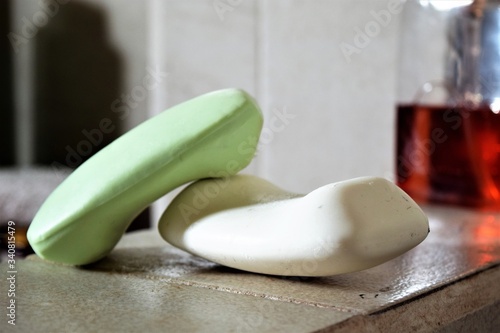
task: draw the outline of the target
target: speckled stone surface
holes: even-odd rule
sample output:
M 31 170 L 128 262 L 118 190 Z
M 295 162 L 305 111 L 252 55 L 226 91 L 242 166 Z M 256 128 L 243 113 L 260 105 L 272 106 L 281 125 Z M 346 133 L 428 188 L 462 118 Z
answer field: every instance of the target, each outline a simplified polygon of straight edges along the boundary
M 431 222 L 431 234 L 421 245 L 402 256 L 377 267 L 360 272 L 322 278 L 285 278 L 248 273 L 224 267 L 190 255 L 166 244 L 155 231 L 138 232 L 127 235 L 107 258 L 95 264 L 80 268 L 52 264 L 33 257 L 18 263 L 17 327 L 8 326 L 5 320 L 0 323 L 1 332 L 41 331 L 70 331 L 75 332 L 108 331 L 237 332 L 310 332 L 318 330 L 341 332 L 356 332 L 361 330 L 373 332 L 399 332 L 403 326 L 415 332 L 447 332 L 472 330 L 486 332 L 497 326 L 500 308 L 500 276 L 500 215 L 474 212 L 452 208 L 425 207 Z M 7 266 L 2 262 L 0 271 L 7 272 Z M 6 282 L 3 278 L 1 284 L 3 291 Z
M 125 240 L 110 256 L 91 268 L 99 270 L 111 270 L 174 278 L 187 284 L 205 286 L 215 286 L 220 289 L 263 296 L 295 303 L 303 303 L 358 313 L 370 313 L 409 299 L 481 270 L 500 263 L 500 215 L 478 214 L 469 211 L 446 208 L 427 207 L 426 211 L 430 219 L 431 233 L 423 243 L 402 256 L 379 266 L 359 272 L 322 278 L 285 278 L 248 273 L 220 266 L 199 258 L 189 255 L 162 242 L 154 231 L 144 233 L 141 241 L 147 240 L 149 245 L 138 243 L 134 245 L 132 239 Z M 312 269 L 315 264 L 313 260 L 311 264 Z
M 326 309 L 272 301 L 261 298 L 222 292 L 205 288 L 196 288 L 171 282 L 163 278 L 78 269 L 36 261 L 26 261 L 18 264 L 18 301 L 16 327 L 11 327 L 3 317 L 0 326 L 2 332 L 192 332 L 222 332 L 226 331 L 243 332 L 271 332 L 279 330 L 303 332 L 316 330 L 349 317 L 349 313 L 333 312 Z

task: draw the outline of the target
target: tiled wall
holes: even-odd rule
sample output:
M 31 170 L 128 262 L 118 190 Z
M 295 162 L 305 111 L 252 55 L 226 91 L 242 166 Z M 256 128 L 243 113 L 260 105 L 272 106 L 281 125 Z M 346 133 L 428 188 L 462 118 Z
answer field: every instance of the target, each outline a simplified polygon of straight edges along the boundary
M 377 22 L 371 11 L 387 10 L 388 0 L 354 0 L 296 1 L 283 0 L 275 1 L 158 1 L 152 19 L 160 33 L 154 36 L 157 44 L 155 61 L 161 69 L 169 73 L 166 89 L 160 92 L 153 111 L 213 89 L 234 86 L 245 88 L 257 98 L 265 113 L 266 121 L 258 157 L 250 170 L 294 191 L 305 192 L 326 183 L 363 175 L 385 175 L 393 171 L 393 161 L 394 116 L 397 30 L 398 16 L 392 16 L 386 27 L 377 23 L 379 31 L 365 43 L 363 48 L 350 49 L 348 45 L 356 47 L 356 31 Z
M 112 140 L 129 128 L 147 117 L 147 97 L 133 102 L 127 117 L 122 117 L 122 112 L 114 112 L 123 104 L 122 99 L 139 83 L 146 74 L 148 47 L 147 5 L 138 1 L 54 0 L 40 1 L 36 0 L 11 1 L 11 31 L 8 36 L 11 42 L 14 68 L 17 163 L 24 166 L 36 163 L 49 163 L 53 160 L 73 167 L 100 148 L 102 144 L 89 147 L 79 144 L 87 139 L 83 131 L 91 132 L 99 128 L 101 120 L 105 118 L 112 120 L 114 130 L 110 133 L 103 133 L 103 144 Z
M 399 1 L 389 0 L 189 0 L 156 0 L 140 1 L 128 0 L 86 1 L 53 0 L 59 7 L 52 21 L 67 8 L 80 4 L 96 10 L 102 14 L 107 43 L 120 60 L 120 84 L 104 104 L 112 112 L 117 111 L 124 130 L 176 103 L 212 90 L 228 87 L 241 87 L 256 97 L 265 115 L 266 122 L 257 157 L 247 171 L 260 175 L 291 191 L 306 192 L 327 183 L 364 175 L 392 176 L 393 168 L 397 53 L 399 14 Z M 25 152 L 19 156 L 28 164 L 33 153 L 33 130 L 37 106 L 32 98 L 35 81 L 30 75 L 36 57 L 36 34 L 20 45 L 14 56 L 17 94 L 16 100 L 17 131 L 21 139 L 17 148 Z M 20 35 L 27 21 L 33 21 L 42 8 L 38 1 L 15 1 L 12 13 L 12 29 Z M 142 80 L 150 74 L 156 79 L 154 87 L 145 88 Z M 99 47 L 93 39 L 85 40 L 82 36 L 81 48 Z M 65 50 L 66 44 L 54 45 L 55 50 Z M 93 28 L 90 22 L 79 27 L 84 30 Z M 90 73 L 83 65 L 78 73 Z M 51 92 L 57 96 L 66 92 Z M 64 64 L 58 69 L 64 72 Z

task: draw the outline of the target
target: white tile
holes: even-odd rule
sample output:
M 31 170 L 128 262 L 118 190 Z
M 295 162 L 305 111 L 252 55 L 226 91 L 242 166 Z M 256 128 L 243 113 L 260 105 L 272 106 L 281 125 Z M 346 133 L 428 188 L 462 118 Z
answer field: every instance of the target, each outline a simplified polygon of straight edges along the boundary
M 151 16 L 154 23 L 151 27 L 151 41 L 154 54 L 151 60 L 151 65 L 169 73 L 164 88 L 155 91 L 150 109 L 150 114 L 155 114 L 167 108 L 202 94 L 215 90 L 233 87 L 243 89 L 255 96 L 256 92 L 256 60 L 255 35 L 256 27 L 255 2 L 224 2 L 228 7 L 215 6 L 220 1 L 190 1 L 174 0 L 172 1 L 153 1 Z
M 161 0 L 135 1 L 108 1 L 86 0 L 104 8 L 107 14 L 109 38 L 124 57 L 124 93 L 130 93 L 147 74 L 148 67 L 168 73 L 168 77 L 156 86 L 132 113 L 129 119 L 129 127 L 171 106 L 206 92 L 227 87 L 243 88 L 256 97 L 264 112 L 266 120 L 257 158 L 246 172 L 256 173 L 287 189 L 298 192 L 307 192 L 326 183 L 364 175 L 388 175 L 393 171 L 397 35 L 399 15 L 391 15 L 391 21 L 386 24 L 378 23 L 372 11 L 386 10 L 389 0 L 329 0 L 307 1 L 303 0 L 247 1 L 212 0 L 204 1 Z M 366 43 L 348 58 L 342 52 L 341 45 L 356 45 L 356 36 L 358 29 L 376 29 Z M 164 198 L 162 206 L 169 201 Z
M 37 138 L 34 132 L 34 122 L 37 106 L 34 102 L 35 86 L 35 79 L 33 75 L 36 71 L 34 65 L 37 56 L 35 47 L 38 33 L 70 7 L 78 4 L 72 2 L 58 1 L 46 2 L 34 0 L 19 2 L 12 2 L 13 6 L 11 15 L 12 31 L 18 38 L 13 47 L 15 90 L 16 136 L 18 155 L 18 165 L 29 166 L 34 161 L 34 143 Z M 118 60 L 116 65 L 120 72 L 120 90 L 115 94 L 118 101 L 123 94 L 130 95 L 134 88 L 141 85 L 143 79 L 147 73 L 146 65 L 147 53 L 147 28 L 146 3 L 132 0 L 113 0 L 103 2 L 95 0 L 81 0 L 78 5 L 95 10 L 93 16 L 85 18 L 89 24 L 97 22 L 103 24 L 102 29 L 104 45 L 109 48 L 109 52 L 115 54 Z M 123 132 L 136 125 L 147 118 L 147 96 L 134 102 L 134 106 L 123 120 Z M 74 69 L 84 76 L 91 68 Z M 62 52 L 66 45 L 61 45 L 53 52 Z M 82 40 L 82 48 L 92 42 Z M 68 64 L 60 64 L 61 68 Z M 113 108 L 111 100 L 109 108 Z M 96 110 L 88 110 L 89 113 Z
M 397 15 L 393 15 L 386 27 L 376 22 L 371 10 L 379 11 L 386 8 L 387 1 L 282 1 L 263 2 L 265 41 L 265 77 L 261 78 L 266 89 L 264 105 L 269 123 L 273 117 L 273 110 L 287 110 L 291 115 L 288 123 L 261 151 L 265 162 L 262 175 L 287 189 L 299 192 L 307 192 L 326 183 L 364 175 L 384 175 L 393 169 L 394 104 Z M 348 61 L 340 48 L 342 42 L 353 45 L 357 27 L 364 30 L 367 25 L 371 28 L 379 27 L 379 31 L 356 53 Z
M 158 55 L 155 59 L 158 65 L 167 70 L 169 74 L 167 89 L 164 93 L 165 107 L 176 104 L 206 92 L 222 88 L 235 87 L 243 88 L 251 93 L 255 93 L 254 78 L 255 69 L 254 40 L 254 2 L 245 2 L 232 6 L 232 10 L 219 14 L 214 7 L 212 1 L 177 1 L 157 1 L 155 10 L 157 31 L 155 37 L 158 44 L 156 51 Z
M 152 47 L 151 65 L 169 73 L 165 84 L 153 92 L 149 110 L 151 116 L 169 107 L 210 91 L 231 87 L 242 88 L 254 96 L 256 92 L 256 61 L 255 34 L 256 28 L 255 1 L 212 1 L 152 0 L 150 9 L 151 27 L 150 36 Z M 155 222 L 166 206 L 178 191 L 174 191 L 154 204 L 153 219 Z M 245 172 L 255 173 L 257 160 Z M 220 3 L 227 5 L 221 7 Z

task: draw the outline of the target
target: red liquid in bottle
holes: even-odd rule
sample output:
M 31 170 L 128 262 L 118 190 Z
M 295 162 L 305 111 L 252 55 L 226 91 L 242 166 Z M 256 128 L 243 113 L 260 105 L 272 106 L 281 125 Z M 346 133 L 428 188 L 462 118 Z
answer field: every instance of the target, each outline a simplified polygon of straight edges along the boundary
M 398 106 L 397 121 L 397 184 L 418 202 L 434 202 L 455 204 L 491 210 L 500 210 L 500 114 L 496 114 L 488 106 L 471 109 L 458 107 L 407 105 Z

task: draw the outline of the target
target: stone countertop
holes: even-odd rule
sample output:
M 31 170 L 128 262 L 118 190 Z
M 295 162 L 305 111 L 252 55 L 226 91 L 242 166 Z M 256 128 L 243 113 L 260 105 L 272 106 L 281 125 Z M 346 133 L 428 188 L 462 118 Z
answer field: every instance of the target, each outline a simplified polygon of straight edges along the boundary
M 16 262 L 16 327 L 7 323 L 6 315 L 0 323 L 1 332 L 135 332 L 140 331 L 163 332 L 336 332 L 388 332 L 411 331 L 422 332 L 493 331 L 500 324 L 500 214 L 482 213 L 457 208 L 430 206 L 424 208 L 430 219 L 431 232 L 426 240 L 414 249 L 399 257 L 379 266 L 359 272 L 320 278 L 287 278 L 249 273 L 232 269 L 192 256 L 165 243 L 155 230 L 128 233 L 109 256 L 97 263 L 79 268 L 49 263 L 34 256 Z M 9 285 L 6 278 L 1 278 L 1 300 L 5 300 Z M 0 263 L 3 276 L 9 271 L 7 263 Z

